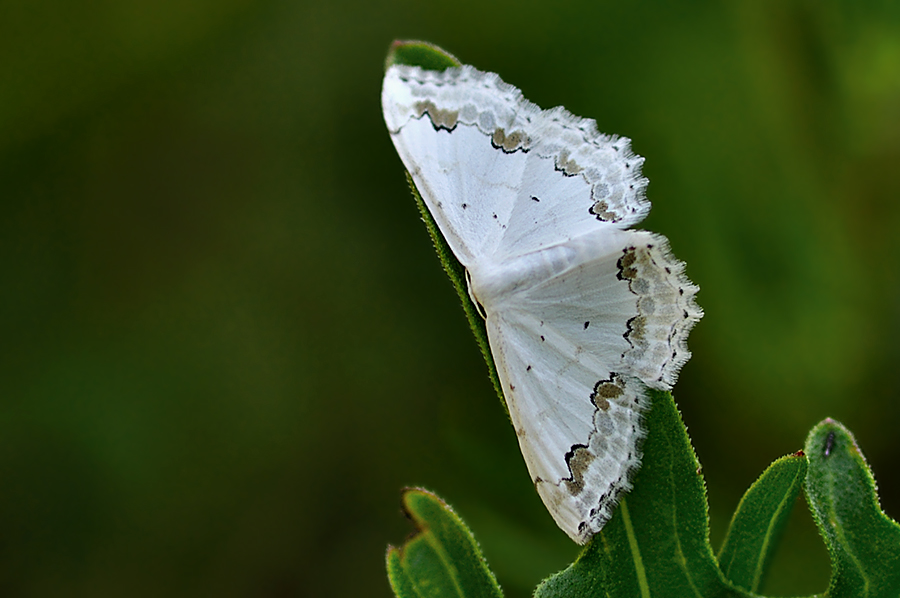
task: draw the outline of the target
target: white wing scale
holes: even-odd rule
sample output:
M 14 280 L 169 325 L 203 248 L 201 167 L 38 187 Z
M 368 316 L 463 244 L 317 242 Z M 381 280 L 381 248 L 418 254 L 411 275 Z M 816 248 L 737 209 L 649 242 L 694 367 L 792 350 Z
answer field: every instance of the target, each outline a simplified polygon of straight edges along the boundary
M 490 139 L 493 145 L 509 152 L 520 150 L 552 159 L 555 165 L 568 175 L 580 175 L 588 185 L 594 202 L 590 209 L 604 220 L 627 226 L 641 221 L 649 210 L 649 203 L 643 198 L 647 182 L 639 173 L 644 159 L 633 154 L 628 139 L 599 133 L 594 120 L 576 117 L 561 107 L 544 111 L 524 98 L 519 90 L 501 80 L 496 74 L 482 72 L 468 65 L 439 72 L 394 64 L 386 74 L 382 95 L 386 124 L 393 135 L 411 120 L 421 118 L 426 112 L 436 129 L 453 130 L 460 124 L 473 126 Z
M 558 525 L 576 542 L 585 543 L 609 518 L 619 496 L 630 488 L 630 477 L 640 463 L 641 414 L 646 406 L 645 386 L 668 390 L 688 356 L 686 335 L 703 314 L 693 300 L 698 289 L 683 275 L 683 264 L 671 256 L 665 238 L 651 233 L 623 229 L 643 219 L 650 206 L 643 196 L 647 181 L 639 175 L 643 159 L 631 153 L 629 140 L 599 134 L 594 121 L 575 117 L 561 108 L 542 111 L 495 75 L 466 66 L 439 72 L 394 65 L 386 73 L 382 97 L 386 121 L 396 148 L 451 249 L 470 274 L 470 293 L 485 309 L 490 347 L 523 455 L 537 490 Z

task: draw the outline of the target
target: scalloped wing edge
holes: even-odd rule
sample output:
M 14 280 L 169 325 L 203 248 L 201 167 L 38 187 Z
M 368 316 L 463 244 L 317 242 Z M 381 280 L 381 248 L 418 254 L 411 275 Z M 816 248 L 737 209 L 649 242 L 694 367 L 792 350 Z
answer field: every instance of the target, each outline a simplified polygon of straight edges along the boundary
M 395 134 L 411 119 L 418 119 L 427 114 L 435 127 L 451 130 L 460 124 L 476 127 L 506 152 L 533 151 L 542 157 L 552 158 L 557 168 L 571 176 L 580 175 L 591 187 L 594 204 L 590 211 L 599 219 L 626 228 L 641 221 L 649 211 L 650 205 L 644 194 L 649 181 L 640 174 L 644 159 L 632 152 L 630 138 L 600 133 L 595 120 L 575 116 L 561 106 L 545 110 L 524 98 L 520 90 L 502 80 L 497 74 L 480 71 L 469 65 L 438 71 L 425 70 L 419 67 L 395 64 L 390 66 L 385 76 L 383 94 L 390 94 L 394 103 L 403 109 L 386 116 L 388 129 Z

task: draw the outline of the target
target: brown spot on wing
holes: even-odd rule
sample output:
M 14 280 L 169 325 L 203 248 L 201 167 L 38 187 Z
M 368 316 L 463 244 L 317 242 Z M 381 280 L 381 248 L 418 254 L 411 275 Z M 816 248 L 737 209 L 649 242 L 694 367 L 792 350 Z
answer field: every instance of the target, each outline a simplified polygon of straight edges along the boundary
M 603 200 L 599 200 L 593 204 L 589 211 L 599 219 L 597 220 L 606 221 L 616 221 L 618 217 L 616 213 L 609 210 L 609 206 L 607 202 Z
M 435 129 L 443 128 L 449 131 L 455 128 L 458 122 L 458 111 L 445 110 L 438 108 L 431 100 L 424 100 L 416 103 L 414 107 L 418 118 L 427 113 Z
M 571 477 L 563 480 L 570 494 L 577 495 L 583 491 L 585 482 L 584 477 L 591 463 L 596 457 L 586 446 L 580 445 L 575 445 L 566 456 L 566 462 L 572 475 Z
M 600 411 L 607 411 L 609 408 L 609 401 L 616 399 L 624 394 L 624 390 L 618 381 L 618 375 L 612 374 L 609 380 L 602 380 L 597 383 L 591 396 L 591 400 Z
M 569 176 L 573 176 L 582 172 L 583 168 L 575 162 L 575 160 L 570 158 L 568 150 L 562 149 L 556 159 L 556 169 L 561 171 Z
M 637 260 L 636 251 L 634 247 L 625 248 L 623 255 L 619 259 L 617 264 L 619 268 L 618 278 L 622 280 L 634 280 L 637 276 L 638 272 L 636 267 L 633 266 Z
M 625 334 L 625 338 L 632 340 L 639 341 L 644 340 L 646 332 L 646 328 L 647 320 L 645 316 L 639 315 L 628 320 L 627 325 L 628 330 Z
M 526 144 L 528 140 L 527 135 L 521 130 L 514 131 L 508 134 L 501 128 L 497 127 L 492 134 L 492 142 L 495 147 L 499 148 L 508 153 L 513 152 Z

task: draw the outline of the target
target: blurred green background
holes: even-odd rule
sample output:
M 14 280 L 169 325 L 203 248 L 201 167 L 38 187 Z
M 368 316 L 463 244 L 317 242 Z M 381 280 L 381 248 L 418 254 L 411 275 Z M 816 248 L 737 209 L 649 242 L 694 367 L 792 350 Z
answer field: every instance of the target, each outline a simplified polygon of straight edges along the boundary
M 552 522 L 535 493 L 456 297 L 432 250 L 380 115 L 380 88 L 385 54 L 393 38 L 428 39 L 479 68 L 498 72 L 544 108 L 559 104 L 598 121 L 600 130 L 629 136 L 645 163 L 653 211 L 642 227 L 665 234 L 697 284 L 706 315 L 689 340 L 694 353 L 674 391 L 707 477 L 715 546 L 742 493 L 771 460 L 801 447 L 809 427 L 829 415 L 853 429 L 875 472 L 886 511 L 900 518 L 897 370 L 900 364 L 900 13 L 895 2 L 770 1 L 698 2 L 450 2 L 182 0 L 73 3 L 39 0 L 0 6 L 0 596 L 391 596 L 382 562 L 387 543 L 399 544 L 412 528 L 399 512 L 399 489 L 422 484 L 442 494 L 472 526 L 509 597 L 527 597 L 538 580 L 571 562 L 578 550 Z M 828 557 L 801 503 L 766 593 L 799 594 L 825 590 Z

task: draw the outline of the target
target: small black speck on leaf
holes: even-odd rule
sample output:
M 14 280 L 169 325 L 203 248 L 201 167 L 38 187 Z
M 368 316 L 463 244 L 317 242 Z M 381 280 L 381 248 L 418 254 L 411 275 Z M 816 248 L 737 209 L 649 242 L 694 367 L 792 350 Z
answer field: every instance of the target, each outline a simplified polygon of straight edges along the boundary
M 824 456 L 827 457 L 830 455 L 831 451 L 834 446 L 835 438 L 835 432 L 833 431 L 828 434 L 825 441 Z

